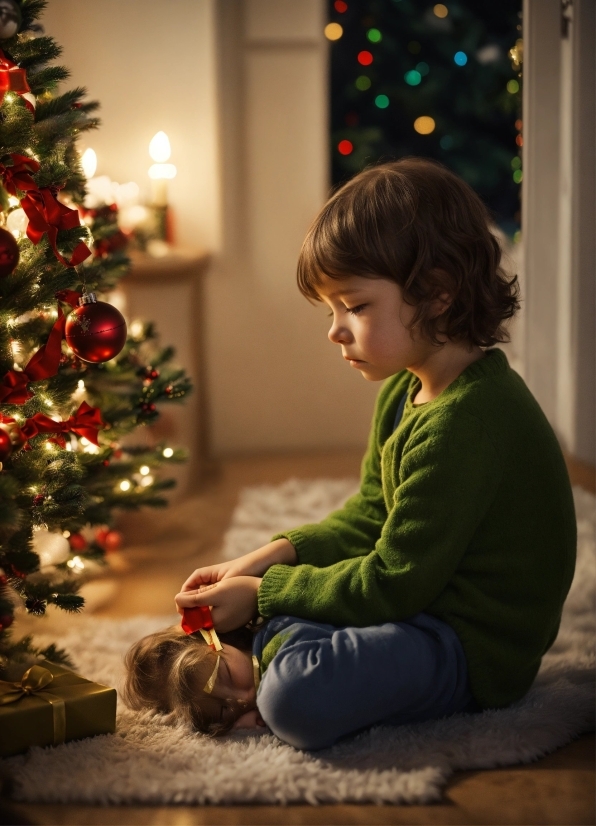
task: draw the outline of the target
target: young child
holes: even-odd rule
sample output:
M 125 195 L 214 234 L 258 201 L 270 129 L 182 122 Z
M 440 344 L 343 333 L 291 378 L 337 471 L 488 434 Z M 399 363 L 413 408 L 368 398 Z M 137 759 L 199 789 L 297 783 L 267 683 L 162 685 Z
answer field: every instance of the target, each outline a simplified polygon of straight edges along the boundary
M 266 618 L 285 614 L 309 623 L 329 623 L 344 631 L 340 654 L 332 642 L 284 673 L 293 680 L 299 671 L 329 674 L 329 687 L 301 677 L 305 700 L 298 710 L 280 701 L 273 721 L 265 704 L 260 714 L 276 733 L 284 717 L 298 733 L 318 707 L 334 718 L 334 736 L 356 729 L 341 710 L 374 703 L 373 721 L 426 718 L 469 707 L 468 691 L 477 709 L 505 707 L 523 696 L 532 684 L 543 656 L 555 639 L 575 565 L 576 531 L 573 501 L 567 471 L 555 434 L 522 379 L 510 368 L 503 352 L 491 346 L 507 338 L 503 324 L 518 308 L 516 277 L 509 280 L 500 266 L 501 249 L 489 229 L 488 211 L 468 185 L 441 165 L 424 159 L 410 158 L 364 170 L 331 197 L 307 233 L 298 264 L 298 284 L 305 297 L 328 305 L 332 321 L 328 336 L 349 363 L 369 381 L 387 380 L 379 394 L 362 471 L 360 492 L 324 521 L 285 532 L 263 547 L 236 560 L 195 570 L 176 597 L 177 608 L 211 604 L 215 627 L 223 632 L 243 625 L 258 614 Z M 393 630 L 375 656 L 360 661 L 360 653 L 389 625 Z M 342 656 L 354 662 L 337 685 L 331 678 Z M 418 707 L 411 716 L 411 686 L 416 686 Z M 437 697 L 437 680 L 446 680 Z

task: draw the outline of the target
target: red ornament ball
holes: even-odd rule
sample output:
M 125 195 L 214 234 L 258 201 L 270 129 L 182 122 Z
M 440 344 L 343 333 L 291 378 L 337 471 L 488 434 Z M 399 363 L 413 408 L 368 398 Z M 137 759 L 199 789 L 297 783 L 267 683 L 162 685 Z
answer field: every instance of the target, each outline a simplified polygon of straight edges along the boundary
M 120 353 L 126 341 L 127 329 L 124 317 L 115 307 L 105 302 L 97 301 L 94 294 L 91 293 L 80 298 L 80 305 L 67 318 L 65 328 L 65 336 L 68 346 L 81 360 L 92 363 L 102 363 L 110 360 Z
M 11 454 L 13 450 L 13 445 L 10 436 L 6 430 L 0 428 L 0 462 L 3 462 L 7 460 Z
M 111 530 L 107 532 L 104 541 L 104 546 L 107 552 L 116 550 L 121 547 L 122 541 L 122 535 L 119 531 Z
M 87 541 L 82 535 L 78 533 L 74 533 L 69 536 L 68 540 L 70 547 L 74 550 L 81 551 L 87 548 Z
M 3 228 L 0 228 L 0 277 L 6 276 L 12 273 L 16 267 L 19 261 L 19 250 L 18 245 L 12 233 Z

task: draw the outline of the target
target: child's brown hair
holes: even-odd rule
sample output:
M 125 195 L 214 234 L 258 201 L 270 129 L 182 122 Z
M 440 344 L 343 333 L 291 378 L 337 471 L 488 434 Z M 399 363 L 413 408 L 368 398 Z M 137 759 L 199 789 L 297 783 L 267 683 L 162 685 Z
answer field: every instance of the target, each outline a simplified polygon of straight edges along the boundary
M 339 279 L 350 276 L 381 277 L 395 281 L 402 288 L 404 300 L 416 308 L 411 327 L 416 327 L 435 344 L 439 344 L 438 332 L 455 341 L 463 341 L 480 346 L 488 346 L 510 339 L 503 323 L 519 309 L 519 289 L 517 275 L 509 279 L 500 265 L 502 249 L 490 229 L 490 214 L 480 198 L 465 182 L 441 164 L 427 159 L 412 157 L 366 169 L 348 182 L 329 199 L 311 226 L 302 247 L 298 264 L 298 286 L 306 297 L 317 300 L 322 275 Z M 450 307 L 436 318 L 432 302 L 444 292 L 450 296 Z
M 173 626 L 143 638 L 133 645 L 124 658 L 127 674 L 123 692 L 124 701 L 133 709 L 150 709 L 163 713 L 174 713 L 176 717 L 189 723 L 198 731 L 215 736 L 220 735 L 230 730 L 236 719 L 247 710 L 241 702 L 232 699 L 220 698 L 203 690 L 214 671 L 219 656 L 225 657 L 225 651 L 220 654 L 212 650 L 199 634 L 186 634 L 180 626 Z M 251 649 L 252 633 L 244 628 L 238 631 L 220 635 L 221 642 L 247 651 Z

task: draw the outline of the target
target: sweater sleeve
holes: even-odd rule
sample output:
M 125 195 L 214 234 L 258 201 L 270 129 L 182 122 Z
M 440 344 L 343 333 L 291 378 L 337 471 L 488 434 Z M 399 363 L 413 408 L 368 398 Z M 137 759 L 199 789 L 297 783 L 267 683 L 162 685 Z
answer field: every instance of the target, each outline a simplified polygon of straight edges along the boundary
M 368 554 L 373 550 L 388 516 L 383 492 L 381 468 L 381 451 L 385 440 L 391 435 L 396 402 L 407 389 L 410 374 L 405 371 L 383 386 L 377 400 L 366 453 L 362 462 L 360 490 L 357 494 L 349 498 L 342 508 L 333 512 L 322 521 L 275 535 L 272 539 L 287 538 L 296 549 L 298 564 L 308 564 L 320 568 L 330 566 L 341 560 L 354 558 Z
M 444 423 L 430 418 L 410 435 L 402 453 L 391 509 L 383 525 L 373 551 L 367 555 L 342 560 L 323 568 L 301 563 L 297 567 L 274 565 L 264 576 L 258 595 L 259 611 L 265 617 L 284 614 L 341 625 L 361 626 L 405 619 L 429 607 L 451 579 L 478 525 L 490 506 L 501 476 L 500 458 L 482 422 L 472 415 L 459 410 Z

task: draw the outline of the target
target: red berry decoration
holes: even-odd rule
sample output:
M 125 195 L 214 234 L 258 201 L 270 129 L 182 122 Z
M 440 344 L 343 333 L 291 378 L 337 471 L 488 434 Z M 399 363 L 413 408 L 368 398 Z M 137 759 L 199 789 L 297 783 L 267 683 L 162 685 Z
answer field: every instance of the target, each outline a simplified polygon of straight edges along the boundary
M 41 506 L 45 500 L 45 495 L 43 494 L 37 494 L 33 499 L 33 504 L 36 508 L 37 507 Z
M 98 301 L 93 293 L 82 295 L 78 306 L 67 318 L 65 328 L 65 336 L 68 346 L 81 360 L 92 363 L 102 363 L 110 360 L 120 353 L 126 341 L 127 329 L 124 317 L 115 307 L 105 302 Z
M 3 228 L 0 228 L 0 277 L 4 277 L 12 273 L 18 264 L 19 258 L 19 250 L 18 245 L 12 233 Z
M 10 615 L 0 615 L 0 631 L 5 629 L 11 626 L 13 622 L 13 617 Z
M 0 462 L 3 462 L 7 460 L 11 454 L 13 450 L 13 446 L 9 433 L 4 429 L 0 429 Z
M 111 530 L 107 532 L 107 533 L 104 539 L 104 546 L 107 551 L 112 551 L 117 550 L 121 546 L 122 542 L 122 535 L 119 531 Z
M 150 412 L 154 412 L 156 410 L 156 406 L 155 404 L 151 402 L 152 403 L 143 403 L 141 406 L 141 410 L 146 413 Z

